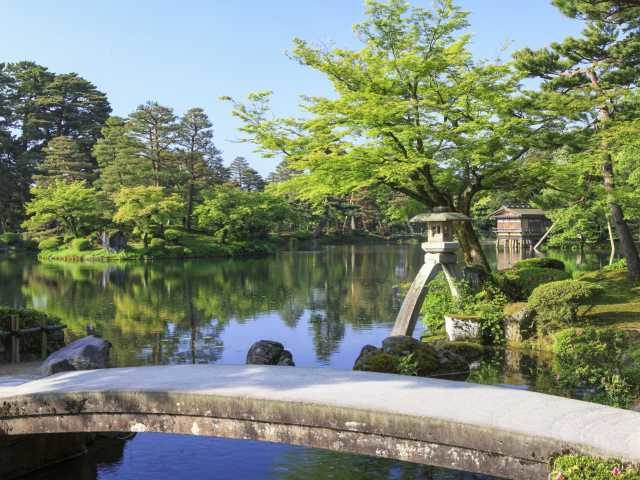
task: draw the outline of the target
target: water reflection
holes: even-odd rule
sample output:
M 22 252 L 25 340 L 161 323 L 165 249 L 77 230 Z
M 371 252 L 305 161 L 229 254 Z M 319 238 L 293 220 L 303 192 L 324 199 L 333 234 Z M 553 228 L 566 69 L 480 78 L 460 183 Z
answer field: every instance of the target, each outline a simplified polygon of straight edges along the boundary
M 314 357 L 305 360 L 310 364 L 333 364 L 332 359 L 347 336 L 359 331 L 368 331 L 390 326 L 401 301 L 399 285 L 412 279 L 421 260 L 421 251 L 415 246 L 383 246 L 329 247 L 317 252 L 286 252 L 272 258 L 243 260 L 170 262 L 110 265 L 98 264 L 38 264 L 28 260 L 0 263 L 0 273 L 4 286 L 0 294 L 0 303 L 37 308 L 63 318 L 71 337 L 82 336 L 89 325 L 114 344 L 113 358 L 116 365 L 131 365 L 177 363 L 209 363 L 224 360 L 239 360 L 232 350 L 225 353 L 225 345 L 246 350 L 256 336 L 270 337 L 279 330 L 296 331 L 310 336 Z M 292 341 L 307 349 L 306 338 Z M 288 345 L 295 354 L 297 345 Z M 238 324 L 248 328 L 237 329 Z

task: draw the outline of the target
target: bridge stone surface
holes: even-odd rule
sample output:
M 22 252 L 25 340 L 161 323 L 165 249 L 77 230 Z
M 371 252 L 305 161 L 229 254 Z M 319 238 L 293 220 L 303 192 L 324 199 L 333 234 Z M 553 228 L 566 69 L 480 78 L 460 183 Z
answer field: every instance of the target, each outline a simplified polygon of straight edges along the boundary
M 434 379 L 362 372 L 268 366 L 185 365 L 124 368 L 62 373 L 16 386 L 0 386 L 0 435 L 40 433 L 106 431 L 167 432 L 269 441 L 371 455 L 520 479 L 547 478 L 549 457 L 568 451 L 599 456 L 614 457 L 631 462 L 640 462 L 640 413 L 521 390 Z

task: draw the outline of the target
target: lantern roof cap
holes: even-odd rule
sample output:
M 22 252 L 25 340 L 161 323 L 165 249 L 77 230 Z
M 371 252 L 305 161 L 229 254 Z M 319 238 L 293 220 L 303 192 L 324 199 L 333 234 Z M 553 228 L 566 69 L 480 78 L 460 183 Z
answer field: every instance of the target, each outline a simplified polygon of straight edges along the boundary
M 446 207 L 444 208 L 440 207 L 436 207 L 433 212 L 419 214 L 410 219 L 411 223 L 441 222 L 444 221 L 471 221 L 471 218 L 461 213 L 455 212 L 446 211 Z

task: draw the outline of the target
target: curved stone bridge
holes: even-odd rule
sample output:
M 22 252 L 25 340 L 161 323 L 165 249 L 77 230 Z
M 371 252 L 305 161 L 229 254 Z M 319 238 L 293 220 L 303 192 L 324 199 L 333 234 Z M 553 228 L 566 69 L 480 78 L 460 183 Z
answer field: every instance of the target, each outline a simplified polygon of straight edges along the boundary
M 269 441 L 371 455 L 520 479 L 547 478 L 549 457 L 565 451 L 619 458 L 625 461 L 640 462 L 640 413 L 520 390 L 425 378 L 325 369 L 255 366 L 185 365 L 110 369 L 63 373 L 20 385 L 0 388 L 0 435 L 41 433 L 106 431 L 167 432 Z

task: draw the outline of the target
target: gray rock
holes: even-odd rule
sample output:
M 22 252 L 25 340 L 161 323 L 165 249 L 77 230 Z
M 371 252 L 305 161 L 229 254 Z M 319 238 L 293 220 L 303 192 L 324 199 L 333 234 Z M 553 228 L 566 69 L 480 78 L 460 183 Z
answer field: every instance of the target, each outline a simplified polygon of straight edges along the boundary
M 382 343 L 382 350 L 385 352 L 393 355 L 404 356 L 411 354 L 419 348 L 422 342 L 410 336 L 392 336 L 384 339 Z
M 508 343 L 519 343 L 528 338 L 531 337 L 535 329 L 535 311 L 528 307 L 526 303 L 512 305 L 508 314 L 505 314 L 504 321 L 505 337 Z
M 127 245 L 127 241 L 125 236 L 122 231 L 117 230 L 109 232 L 106 231 L 102 233 L 100 238 L 102 245 L 104 249 L 110 252 L 118 252 L 126 249 Z
M 74 370 L 85 370 L 106 368 L 108 364 L 111 343 L 101 338 L 94 336 L 86 336 L 71 343 L 51 354 L 43 363 L 40 368 L 43 375 L 51 375 L 60 372 Z
M 247 354 L 246 364 L 263 365 L 276 365 L 295 366 L 291 352 L 285 350 L 283 345 L 279 342 L 268 340 L 261 340 L 254 343 L 250 348 Z

